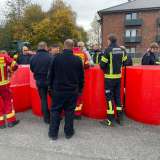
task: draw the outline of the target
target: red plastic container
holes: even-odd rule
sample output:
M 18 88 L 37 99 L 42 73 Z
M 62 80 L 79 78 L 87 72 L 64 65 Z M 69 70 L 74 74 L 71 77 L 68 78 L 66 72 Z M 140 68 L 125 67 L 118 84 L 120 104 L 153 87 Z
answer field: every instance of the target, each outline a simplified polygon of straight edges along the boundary
M 0 99 L 0 107 L 3 106 L 3 102 L 1 96 Z
M 160 124 L 160 80 L 160 66 L 137 66 L 135 67 L 129 67 L 127 68 L 126 87 L 126 112 L 127 116 L 137 121 L 149 124 L 153 124 L 156 125 Z
M 104 75 L 99 66 L 95 66 L 95 67 L 88 69 L 85 72 L 85 84 L 83 96 L 84 102 L 83 111 L 83 115 L 89 117 L 89 118 L 100 119 L 104 119 L 106 116 L 106 102 L 105 98 L 104 83 Z
M 30 93 L 30 85 L 29 81 L 30 77 L 30 69 L 28 65 L 24 65 L 19 66 L 18 70 L 14 73 L 12 78 L 11 80 L 11 84 L 10 86 L 12 91 L 14 106 L 16 112 L 22 112 L 27 110 L 31 108 Z

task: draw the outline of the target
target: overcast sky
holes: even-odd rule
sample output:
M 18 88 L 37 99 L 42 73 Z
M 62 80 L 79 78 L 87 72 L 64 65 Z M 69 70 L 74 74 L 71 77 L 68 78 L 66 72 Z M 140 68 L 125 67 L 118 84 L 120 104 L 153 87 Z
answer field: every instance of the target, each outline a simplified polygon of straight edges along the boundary
M 112 6 L 117 5 L 121 3 L 127 2 L 129 0 L 63 0 L 66 2 L 70 5 L 71 5 L 73 9 L 77 14 L 77 24 L 84 27 L 87 31 L 90 27 L 90 25 L 94 17 L 94 16 L 98 10 L 104 9 Z M 54 0 L 31 0 L 35 3 L 37 3 L 41 5 L 42 6 L 44 10 L 48 10 L 50 6 L 53 1 Z M 4 18 L 3 17 L 3 13 L 5 8 L 5 2 L 8 0 L 0 0 L 0 15 L 1 15 L 0 19 Z

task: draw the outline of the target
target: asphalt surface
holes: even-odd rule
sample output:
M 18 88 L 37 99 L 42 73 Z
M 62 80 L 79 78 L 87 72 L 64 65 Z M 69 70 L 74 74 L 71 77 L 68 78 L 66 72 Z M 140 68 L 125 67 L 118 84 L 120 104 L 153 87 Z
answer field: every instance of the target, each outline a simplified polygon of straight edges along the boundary
M 17 114 L 18 119 L 22 121 L 16 128 L 0 130 L 0 160 L 66 160 L 160 160 L 160 127 L 156 126 L 150 126 L 141 124 L 125 118 L 124 122 L 124 126 L 117 126 L 113 128 L 104 127 L 97 121 L 84 118 L 80 121 L 75 122 L 76 133 L 74 137 L 69 140 L 65 139 L 63 131 L 64 122 L 63 121 L 60 130 L 59 139 L 56 141 L 52 141 L 47 137 L 48 131 L 48 126 L 43 123 L 42 119 L 35 117 L 29 110 L 29 112 Z

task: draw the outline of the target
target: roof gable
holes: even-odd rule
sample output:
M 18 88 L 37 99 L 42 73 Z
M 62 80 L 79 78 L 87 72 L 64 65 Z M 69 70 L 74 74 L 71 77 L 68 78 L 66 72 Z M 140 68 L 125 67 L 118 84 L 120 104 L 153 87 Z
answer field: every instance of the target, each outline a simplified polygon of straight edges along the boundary
M 97 13 L 101 14 L 99 15 L 112 12 L 122 12 L 126 11 L 139 10 L 147 10 L 156 9 L 160 9 L 160 0 L 134 0 L 129 2 L 123 3 L 122 4 L 112 7 L 102 10 L 101 10 Z

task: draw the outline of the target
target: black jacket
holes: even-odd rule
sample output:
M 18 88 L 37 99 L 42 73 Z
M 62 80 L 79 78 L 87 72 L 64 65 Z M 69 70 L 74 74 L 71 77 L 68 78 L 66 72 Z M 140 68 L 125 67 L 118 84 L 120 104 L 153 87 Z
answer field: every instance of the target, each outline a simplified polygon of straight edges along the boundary
M 48 52 L 45 50 L 38 50 L 36 54 L 37 55 L 35 55 L 31 58 L 30 65 L 31 70 L 34 74 L 34 79 L 35 77 L 38 86 L 41 87 L 47 87 L 48 84 L 46 83 L 48 82 L 47 79 L 48 72 L 51 62 L 52 59 Z
M 157 54 L 150 52 L 149 52 L 145 54 L 142 59 L 142 65 L 156 65 L 160 64 L 158 57 L 158 56 L 155 55 Z
M 54 59 L 51 65 L 51 67 L 49 73 L 50 73 L 49 76 L 48 81 L 49 79 L 49 85 L 53 92 L 73 93 L 81 93 L 83 88 L 84 82 L 84 73 L 83 66 L 82 62 L 80 58 L 74 55 L 73 56 L 73 51 L 69 50 L 64 50 L 62 54 L 57 55 Z
M 114 79 L 121 78 L 121 69 L 123 65 L 123 62 L 127 60 L 127 57 L 124 51 L 122 51 L 122 50 L 116 43 L 112 43 L 105 51 L 105 52 L 101 59 L 100 64 L 101 68 L 104 70 L 105 74 L 105 78 Z
M 93 59 L 94 64 L 99 64 L 101 59 L 102 55 L 100 50 L 97 50 L 93 51 L 94 53 L 92 57 Z
M 26 64 L 30 64 L 30 60 L 32 56 L 33 55 L 27 55 L 21 54 L 18 56 L 17 63 L 20 64 L 25 65 Z

